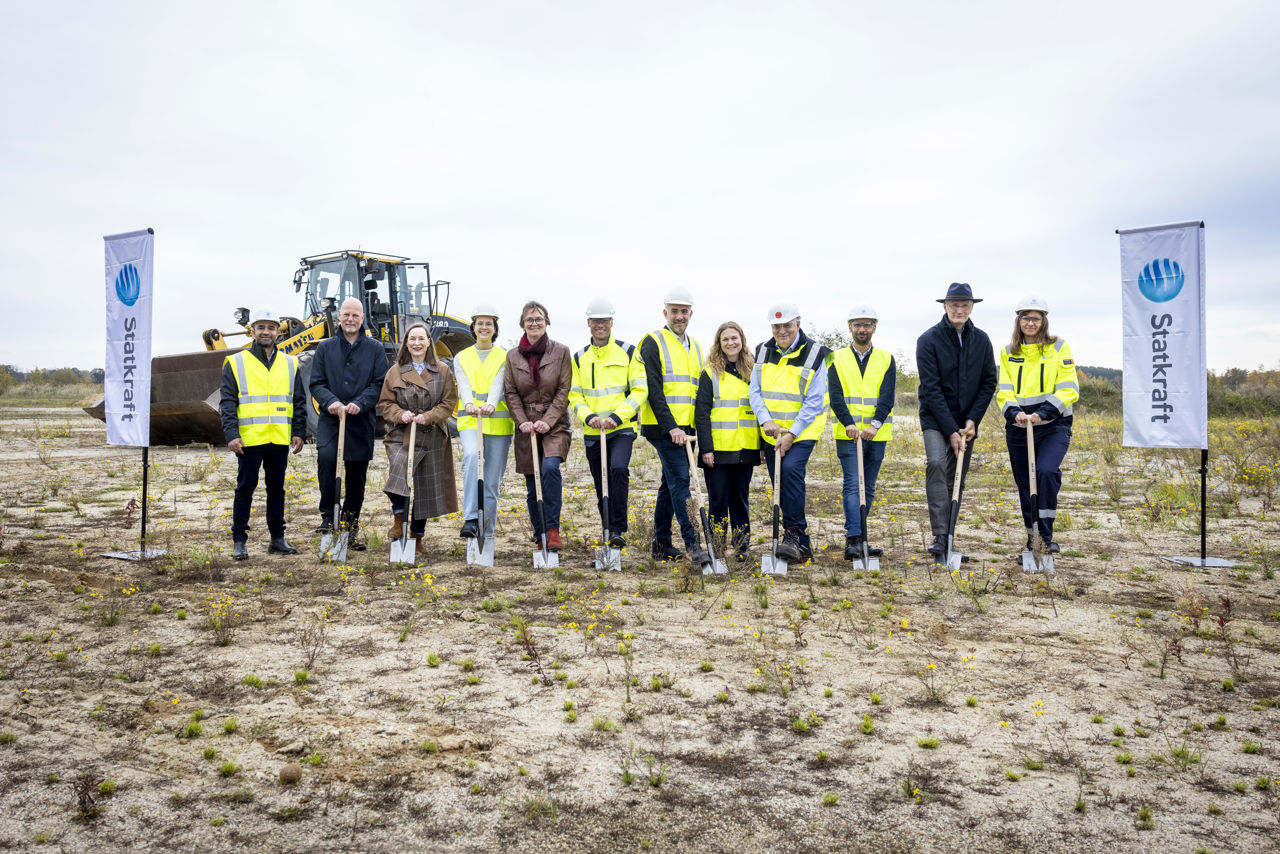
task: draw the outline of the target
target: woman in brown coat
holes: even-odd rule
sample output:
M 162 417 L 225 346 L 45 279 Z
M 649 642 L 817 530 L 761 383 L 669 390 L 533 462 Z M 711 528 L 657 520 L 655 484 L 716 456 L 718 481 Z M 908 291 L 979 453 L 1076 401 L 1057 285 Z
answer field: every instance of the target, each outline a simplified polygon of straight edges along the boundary
M 545 333 L 550 320 L 546 307 L 537 301 L 529 301 L 521 310 L 520 326 L 525 331 L 518 346 L 508 351 L 504 373 L 504 395 L 517 429 L 514 440 L 516 471 L 525 475 L 528 506 L 536 540 L 541 540 L 544 519 L 538 516 L 531 441 L 539 442 L 544 513 L 548 550 L 559 550 L 563 544 L 559 535 L 562 484 L 560 467 L 568 452 L 571 436 L 567 402 L 571 379 L 570 352 L 565 345 L 552 341 Z
M 448 367 L 438 361 L 426 324 L 414 323 L 408 329 L 394 365 L 387 372 L 377 407 L 388 424 L 384 444 L 388 456 L 389 470 L 384 491 L 391 500 L 394 519 L 389 538 L 400 539 L 408 508 L 407 466 L 410 422 L 417 423 L 413 467 L 413 502 L 410 532 L 415 542 L 415 553 L 421 557 L 424 553 L 421 542 L 426 519 L 454 512 L 458 509 L 452 450 L 447 421 L 456 406 L 457 392 L 454 378 Z

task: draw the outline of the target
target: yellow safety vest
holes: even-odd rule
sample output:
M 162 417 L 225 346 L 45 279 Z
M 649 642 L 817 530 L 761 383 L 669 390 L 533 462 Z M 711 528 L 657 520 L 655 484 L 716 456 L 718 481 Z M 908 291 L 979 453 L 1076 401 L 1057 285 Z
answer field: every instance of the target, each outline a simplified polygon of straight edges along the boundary
M 291 426 L 293 415 L 293 391 L 297 370 L 297 362 L 295 358 L 277 350 L 270 370 L 246 348 L 226 357 L 223 363 L 231 365 L 238 387 L 237 419 L 240 436 L 246 446 L 255 446 L 268 444 L 289 445 L 291 440 Z
M 464 349 L 454 359 L 455 366 L 463 371 L 472 390 L 475 402 L 487 402 L 487 395 L 498 374 L 504 369 L 506 349 L 495 345 L 482 362 L 474 346 Z M 505 397 L 497 403 L 494 414 L 483 417 L 483 435 L 513 435 L 514 425 Z M 463 403 L 460 397 L 455 410 L 457 430 L 475 430 L 476 417 L 463 414 Z
M 574 354 L 571 369 L 572 380 L 568 398 L 569 406 L 583 425 L 584 435 L 598 435 L 600 430 L 587 425 L 587 419 L 597 414 L 614 413 L 620 422 L 610 433 L 625 429 L 634 429 L 636 416 L 647 398 L 647 379 L 642 361 L 636 358 L 635 347 L 612 339 L 603 347 L 596 347 L 589 344 Z
M 759 424 L 750 404 L 748 383 L 737 376 L 726 372 L 720 376 L 706 369 L 705 374 L 709 377 L 712 385 L 712 398 L 710 415 L 711 435 L 711 446 L 703 449 L 710 451 L 729 451 L 754 450 L 760 447 L 760 433 Z
M 1023 345 L 1018 356 L 1012 356 L 1007 345 L 1001 352 L 1000 376 L 997 391 L 997 400 L 1003 414 L 1011 405 L 1033 410 L 1046 401 L 1052 402 L 1062 417 L 1072 415 L 1073 404 L 1079 400 L 1079 388 L 1076 367 L 1069 347 L 1062 338 L 1050 345 Z
M 810 341 L 806 347 L 780 357 L 778 363 L 768 363 L 767 344 L 762 344 L 758 350 L 756 360 L 761 367 L 761 395 L 774 421 L 785 431 L 793 424 L 803 405 L 806 392 L 816 372 L 825 369 L 825 362 L 819 355 L 822 349 L 817 343 Z M 820 438 L 826 423 L 827 412 L 825 408 L 798 437 L 796 441 L 813 440 Z M 795 363 L 794 359 L 801 351 L 807 354 L 802 363 Z M 772 444 L 777 444 L 775 439 L 764 434 L 764 440 Z
M 700 344 L 690 336 L 688 350 L 666 326 L 644 337 L 654 339 L 659 348 L 662 365 L 662 393 L 673 418 L 678 426 L 684 427 L 693 425 L 697 378 L 702 370 L 703 356 Z M 647 398 L 641 410 L 640 424 L 656 425 L 658 421 Z
M 869 427 L 877 405 L 882 383 L 892 364 L 892 358 L 889 352 L 872 347 L 867 361 L 865 374 L 859 369 L 856 355 L 851 347 L 844 347 L 834 353 L 833 361 L 842 389 L 829 389 L 829 395 L 841 394 L 857 426 L 861 429 Z M 892 433 L 892 407 L 872 441 L 888 441 Z M 841 426 L 834 430 L 837 440 L 852 441 Z

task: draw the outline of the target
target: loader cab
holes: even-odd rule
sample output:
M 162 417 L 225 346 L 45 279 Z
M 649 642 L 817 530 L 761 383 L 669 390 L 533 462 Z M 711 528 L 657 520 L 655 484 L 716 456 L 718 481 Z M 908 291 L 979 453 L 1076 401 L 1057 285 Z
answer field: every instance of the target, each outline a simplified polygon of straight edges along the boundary
M 406 259 L 398 256 L 376 256 L 363 253 L 342 252 L 304 258 L 294 278 L 296 290 L 305 288 L 304 309 L 307 315 L 325 317 L 335 314 L 344 300 L 354 298 L 360 300 L 364 308 L 366 328 L 371 335 L 388 344 L 399 342 L 399 315 L 404 313 L 396 296 L 404 289 Z

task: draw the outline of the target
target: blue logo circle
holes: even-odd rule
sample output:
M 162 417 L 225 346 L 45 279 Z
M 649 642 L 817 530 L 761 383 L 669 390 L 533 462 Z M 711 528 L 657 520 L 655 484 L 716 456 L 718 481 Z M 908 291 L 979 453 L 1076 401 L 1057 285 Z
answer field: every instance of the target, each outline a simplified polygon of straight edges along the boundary
M 1184 272 L 1178 263 L 1167 258 L 1153 260 L 1146 265 L 1139 277 L 1138 284 L 1141 293 L 1150 301 L 1160 303 L 1170 301 L 1180 293 L 1185 281 Z
M 120 301 L 127 306 L 131 307 L 137 302 L 141 291 L 139 274 L 134 264 L 125 264 L 120 270 L 115 281 L 115 290 Z

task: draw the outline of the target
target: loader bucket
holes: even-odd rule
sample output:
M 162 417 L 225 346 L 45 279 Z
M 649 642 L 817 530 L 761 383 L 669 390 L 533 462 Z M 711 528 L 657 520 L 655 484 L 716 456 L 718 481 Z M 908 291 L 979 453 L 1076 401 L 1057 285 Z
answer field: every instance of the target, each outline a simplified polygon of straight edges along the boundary
M 225 444 L 219 413 L 221 372 L 223 362 L 231 350 L 211 350 L 152 358 L 150 441 L 151 446 L 176 446 L 194 443 Z M 101 420 L 106 421 L 104 399 L 83 408 L 89 414 Z

